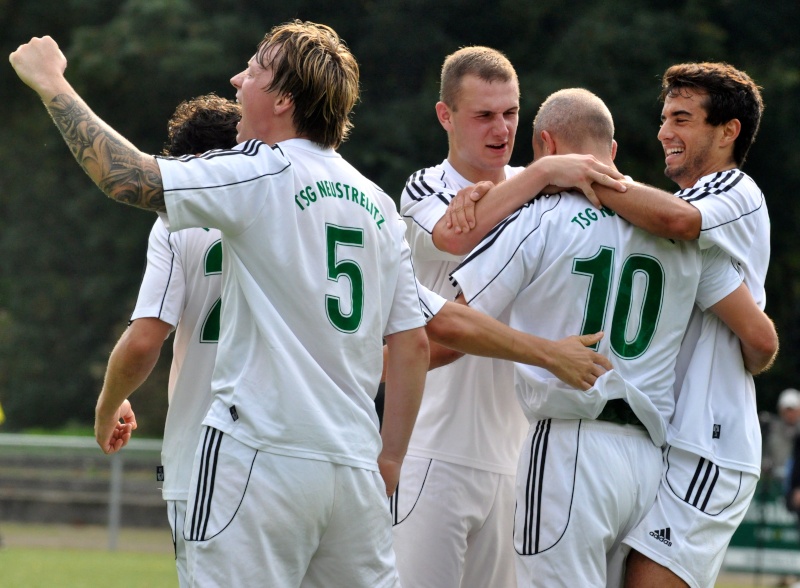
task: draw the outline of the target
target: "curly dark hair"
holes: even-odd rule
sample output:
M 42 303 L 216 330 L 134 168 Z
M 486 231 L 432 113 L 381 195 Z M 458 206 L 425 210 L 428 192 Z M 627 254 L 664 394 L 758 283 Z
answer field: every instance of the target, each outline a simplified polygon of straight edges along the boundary
M 741 125 L 740 133 L 735 142 L 733 155 L 738 167 L 742 166 L 758 131 L 764 106 L 759 86 L 744 72 L 726 63 L 703 62 L 677 64 L 667 69 L 662 80 L 662 91 L 660 97 L 662 101 L 668 96 L 675 96 L 686 90 L 705 93 L 704 105 L 708 124 L 718 126 L 734 119 L 738 119 Z
M 168 141 L 165 145 L 162 154 L 170 156 L 195 155 L 214 149 L 227 149 L 236 145 L 237 125 L 241 117 L 241 106 L 234 101 L 220 97 L 212 93 L 187 100 L 179 104 L 168 123 Z

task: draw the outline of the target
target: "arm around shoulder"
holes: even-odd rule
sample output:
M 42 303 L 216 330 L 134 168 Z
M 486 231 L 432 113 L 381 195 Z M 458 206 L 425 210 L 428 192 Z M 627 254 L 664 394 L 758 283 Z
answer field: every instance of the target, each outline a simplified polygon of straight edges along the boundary
M 603 206 L 609 208 L 634 225 L 656 236 L 679 240 L 693 240 L 699 237 L 703 218 L 697 208 L 672 194 L 638 182 L 624 181 L 628 189 L 623 193 L 598 184 L 594 186 L 597 195 Z
M 743 283 L 732 293 L 710 308 L 740 339 L 745 368 L 754 375 L 767 370 L 773 363 L 779 348 L 778 336 L 773 322 L 756 304 L 748 288 Z

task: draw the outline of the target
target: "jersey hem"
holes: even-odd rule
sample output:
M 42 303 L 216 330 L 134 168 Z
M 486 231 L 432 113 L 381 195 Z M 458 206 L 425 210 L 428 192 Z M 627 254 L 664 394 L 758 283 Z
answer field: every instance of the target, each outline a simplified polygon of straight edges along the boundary
M 453 464 L 498 474 L 516 476 L 516 463 L 510 468 L 495 464 L 491 464 L 447 454 L 437 452 L 422 448 L 410 447 L 407 451 L 407 455 L 429 459 L 433 459 Z
M 653 551 L 636 539 L 625 538 L 622 542 L 640 553 L 656 563 L 668 569 L 678 576 L 692 588 L 702 588 L 700 584 L 696 581 L 688 571 L 673 561 L 665 557 L 661 553 Z
M 216 429 L 245 445 L 255 450 L 290 457 L 324 462 L 378 472 L 377 455 L 373 461 L 369 461 L 357 458 L 334 454 L 323 453 L 306 449 L 276 446 L 258 441 L 229 428 L 227 423 L 223 424 L 211 418 L 206 418 L 202 424 Z
M 166 501 L 188 501 L 189 493 L 188 489 L 184 491 L 166 490 L 162 490 L 162 499 Z
M 676 440 L 674 441 L 668 441 L 667 445 L 690 453 L 699 457 L 707 459 L 715 464 L 732 470 L 754 474 L 760 478 L 761 471 L 760 462 L 758 466 L 751 464 L 730 460 L 715 454 L 700 447 L 685 441 Z

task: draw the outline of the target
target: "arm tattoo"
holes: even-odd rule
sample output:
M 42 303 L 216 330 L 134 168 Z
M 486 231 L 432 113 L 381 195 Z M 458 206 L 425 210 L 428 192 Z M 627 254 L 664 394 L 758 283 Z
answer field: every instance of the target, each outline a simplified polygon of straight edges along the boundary
M 84 170 L 106 195 L 119 202 L 150 210 L 166 211 L 160 170 L 154 158 L 143 154 L 134 148 L 102 121 L 82 103 L 67 95 L 62 94 L 53 98 L 47 108 L 73 155 Z

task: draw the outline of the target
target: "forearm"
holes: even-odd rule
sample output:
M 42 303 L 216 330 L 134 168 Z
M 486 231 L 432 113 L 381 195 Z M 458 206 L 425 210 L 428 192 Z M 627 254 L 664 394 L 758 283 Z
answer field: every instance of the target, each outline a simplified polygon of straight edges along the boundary
M 626 181 L 629 190 L 623 193 L 598 184 L 593 185 L 596 194 L 603 206 L 609 208 L 634 225 L 658 237 L 680 240 L 693 240 L 699 237 L 702 219 L 699 209 L 672 194 L 641 183 Z
M 119 202 L 145 209 L 164 211 L 165 207 L 162 181 L 160 171 L 154 157 L 142 153 L 94 114 L 76 93 L 60 93 L 45 104 L 48 111 L 74 157 L 87 174 L 107 196 Z
M 547 179 L 539 166 L 534 163 L 529 166 L 524 171 L 493 187 L 474 204 L 475 226 L 466 232 L 456 230 L 456 225 L 448 227 L 447 216 L 443 216 L 437 223 L 433 232 L 433 241 L 438 249 L 456 255 L 465 255 L 474 249 L 492 228 L 542 191 L 548 184 Z
M 116 411 L 122 403 L 126 399 L 147 379 L 155 366 L 160 355 L 160 346 L 143 349 L 132 343 L 130 339 L 124 336 L 115 347 L 110 356 L 102 390 L 98 399 L 97 408 L 98 413 L 110 414 Z
M 770 367 L 778 351 L 779 345 L 778 335 L 773 322 L 756 304 L 749 290 L 745 284 L 741 284 L 737 289 L 709 309 L 717 315 L 739 339 L 745 368 L 754 375 L 764 371 Z
M 429 359 L 428 340 L 423 328 L 419 328 L 390 335 L 386 337 L 388 354 L 387 360 L 383 426 L 381 432 L 383 443 L 382 457 L 401 462 L 405 454 L 421 401 Z
M 93 113 L 70 85 L 64 75 L 68 63 L 57 44 L 50 36 L 39 37 L 35 37 L 12 53 L 9 57 L 9 61 L 21 80 L 38 94 L 77 161 L 96 184 L 112 199 L 146 209 L 164 210 L 163 190 L 160 172 L 154 158 L 140 152 Z
M 547 367 L 547 345 L 552 342 L 516 330 L 484 314 L 462 304 L 448 302 L 431 320 L 426 329 L 432 341 L 465 354 L 503 359 Z

